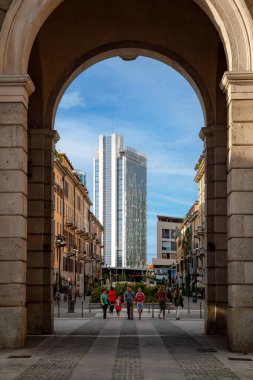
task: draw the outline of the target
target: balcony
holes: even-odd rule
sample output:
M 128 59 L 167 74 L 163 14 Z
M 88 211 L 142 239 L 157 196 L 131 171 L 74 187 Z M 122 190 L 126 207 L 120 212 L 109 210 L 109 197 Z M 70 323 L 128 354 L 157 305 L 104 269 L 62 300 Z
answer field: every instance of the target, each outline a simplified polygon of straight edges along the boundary
M 66 227 L 70 227 L 73 226 L 73 221 L 71 220 L 66 220 L 65 225 Z

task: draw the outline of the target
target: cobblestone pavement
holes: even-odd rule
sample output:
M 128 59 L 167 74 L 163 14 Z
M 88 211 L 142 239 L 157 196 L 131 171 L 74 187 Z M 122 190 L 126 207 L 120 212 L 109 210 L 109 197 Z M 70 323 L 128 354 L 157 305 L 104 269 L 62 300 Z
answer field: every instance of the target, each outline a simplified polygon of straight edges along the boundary
M 212 380 L 237 380 L 240 378 L 222 364 L 212 352 L 214 349 L 211 347 L 204 347 L 201 344 L 179 327 L 169 323 L 167 326 L 161 325 L 155 321 L 154 324 L 159 333 L 162 337 L 163 344 L 183 371 L 186 380 L 192 380 L 198 379 L 205 380 L 209 379 Z
M 55 335 L 51 336 L 29 337 L 25 348 L 21 350 L 0 350 L 0 380 L 38 380 L 42 379 L 53 380 L 161 380 L 169 379 L 178 380 L 248 380 L 253 379 L 253 354 L 238 354 L 232 353 L 227 350 L 225 339 L 220 337 L 208 337 L 203 334 L 203 321 L 195 319 L 175 321 L 171 319 L 160 320 L 155 318 L 147 317 L 140 320 L 136 318 L 132 321 L 122 318 L 118 319 L 111 315 L 106 321 L 101 320 L 101 312 L 90 318 L 55 319 Z
M 133 379 L 144 380 L 144 376 L 142 367 L 138 335 L 137 331 L 136 324 L 131 321 L 125 321 L 122 326 L 121 333 L 119 337 L 116 355 L 114 363 L 112 376 L 112 380 L 124 380 Z

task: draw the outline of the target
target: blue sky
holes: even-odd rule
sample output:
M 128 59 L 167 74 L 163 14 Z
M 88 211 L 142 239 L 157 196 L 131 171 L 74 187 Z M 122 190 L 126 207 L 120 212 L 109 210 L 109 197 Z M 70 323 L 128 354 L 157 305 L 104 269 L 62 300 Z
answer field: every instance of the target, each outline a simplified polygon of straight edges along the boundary
M 166 215 L 183 217 L 197 198 L 197 187 L 193 179 L 195 174 L 194 167 L 203 149 L 203 145 L 198 136 L 200 128 L 204 125 L 203 114 L 199 101 L 194 91 L 188 82 L 172 68 L 158 61 L 147 58 L 141 57 L 134 61 L 126 62 L 117 57 L 103 61 L 87 69 L 73 81 L 65 93 L 59 105 L 56 117 L 55 127 L 61 138 L 57 145 L 58 150 L 67 154 L 75 169 L 81 169 L 87 172 L 87 184 L 91 198 L 93 200 L 92 177 L 93 158 L 98 148 L 98 138 L 99 134 L 109 135 L 113 132 L 124 136 L 125 144 L 134 148 L 146 154 L 148 162 L 147 237 L 148 241 L 147 254 L 147 261 L 151 263 L 151 258 L 156 256 L 156 215 Z

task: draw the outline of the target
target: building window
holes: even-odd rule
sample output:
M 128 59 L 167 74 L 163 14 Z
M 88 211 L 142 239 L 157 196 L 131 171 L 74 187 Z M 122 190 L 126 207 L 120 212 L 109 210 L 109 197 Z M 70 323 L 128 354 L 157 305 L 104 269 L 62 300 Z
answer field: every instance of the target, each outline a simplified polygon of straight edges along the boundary
M 177 249 L 176 242 L 172 241 L 171 244 L 171 251 L 176 251 Z
M 67 199 L 68 199 L 69 190 L 69 186 L 67 181 L 65 181 L 64 188 L 64 194 Z
M 170 239 L 170 229 L 162 229 L 162 238 Z
M 171 242 L 167 241 L 162 241 L 162 251 L 166 251 L 167 252 L 171 251 Z
M 171 239 L 175 239 L 176 230 L 171 230 Z

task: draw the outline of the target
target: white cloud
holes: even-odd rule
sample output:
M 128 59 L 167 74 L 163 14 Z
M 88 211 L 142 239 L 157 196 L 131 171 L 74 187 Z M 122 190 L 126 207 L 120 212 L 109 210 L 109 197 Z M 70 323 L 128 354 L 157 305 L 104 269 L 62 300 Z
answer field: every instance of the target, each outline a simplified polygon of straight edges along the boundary
M 185 200 L 181 198 L 174 197 L 159 193 L 160 194 L 156 194 L 157 199 L 167 201 L 165 202 L 169 202 L 184 205 L 188 206 L 192 206 L 193 202 L 191 201 Z
M 69 110 L 70 108 L 79 107 L 85 107 L 85 105 L 86 105 L 84 100 L 80 95 L 79 91 L 75 91 L 73 92 L 65 93 L 63 96 L 59 105 L 59 107 L 65 109 L 65 110 Z

